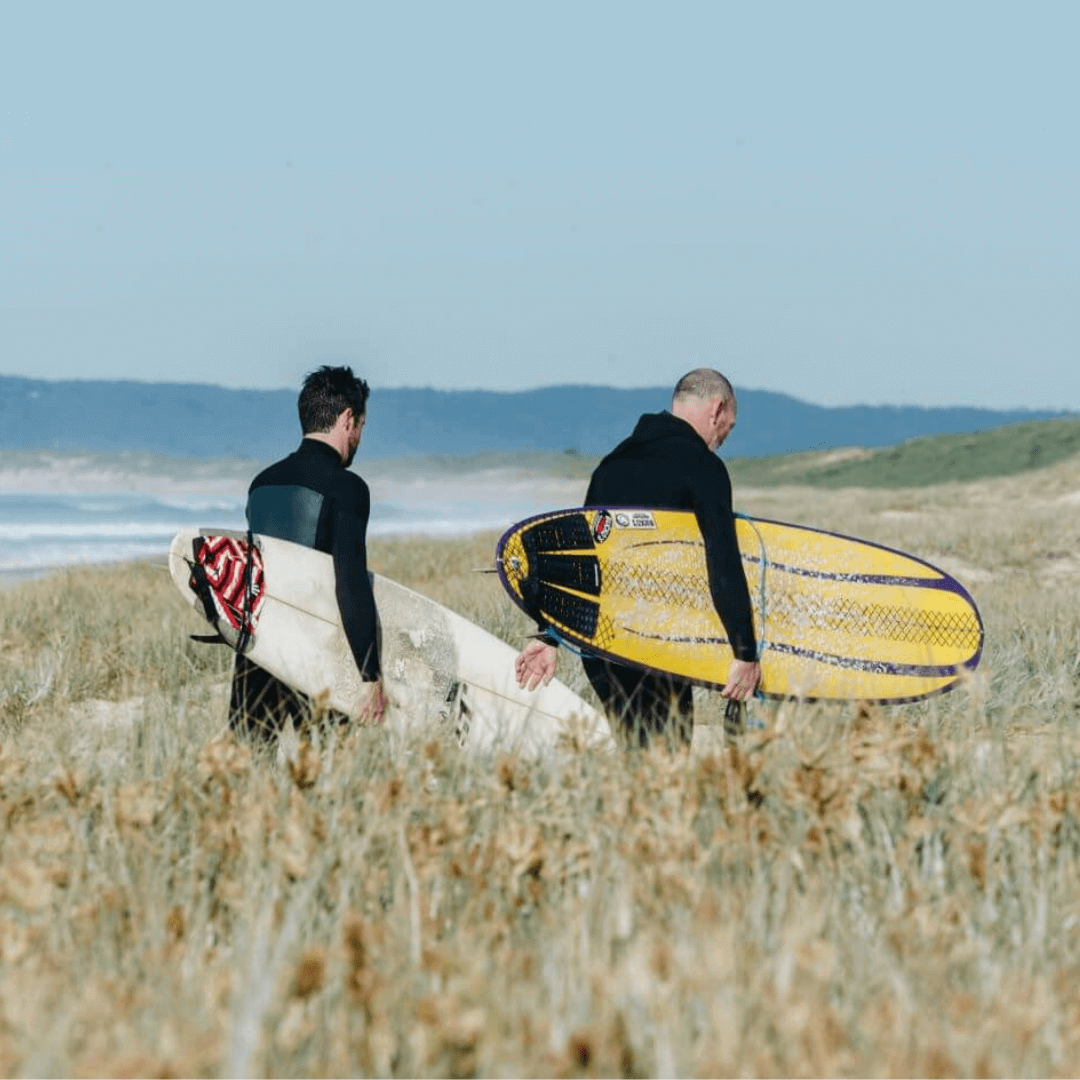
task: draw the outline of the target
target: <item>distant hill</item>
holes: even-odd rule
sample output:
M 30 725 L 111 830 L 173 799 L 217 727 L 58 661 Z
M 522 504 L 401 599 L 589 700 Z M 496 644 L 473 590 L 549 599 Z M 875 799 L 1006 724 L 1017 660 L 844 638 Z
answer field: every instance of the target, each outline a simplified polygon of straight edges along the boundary
M 1080 420 L 1062 419 L 1011 425 L 980 432 L 918 438 L 893 447 L 868 449 L 855 448 L 833 452 L 803 452 L 776 457 L 727 460 L 736 486 L 774 486 L 786 484 L 831 488 L 852 487 L 915 487 L 952 482 L 965 482 L 1011 475 L 1046 467 L 1080 454 Z
M 201 458 L 239 456 L 267 462 L 288 451 L 299 439 L 295 391 L 236 390 L 207 385 L 83 380 L 53 382 L 0 375 L 0 447 L 10 449 L 137 451 Z M 428 455 L 464 455 L 526 449 L 602 454 L 627 435 L 641 412 L 662 410 L 669 402 L 670 388 L 616 389 L 592 386 L 558 386 L 514 393 L 420 389 L 373 389 L 362 451 L 365 459 Z M 873 447 L 891 446 L 921 436 L 979 431 L 1015 423 L 1072 415 L 1042 411 L 869 406 L 825 408 L 774 392 L 739 388 L 739 424 L 725 448 L 725 457 L 756 457 L 852 446 Z

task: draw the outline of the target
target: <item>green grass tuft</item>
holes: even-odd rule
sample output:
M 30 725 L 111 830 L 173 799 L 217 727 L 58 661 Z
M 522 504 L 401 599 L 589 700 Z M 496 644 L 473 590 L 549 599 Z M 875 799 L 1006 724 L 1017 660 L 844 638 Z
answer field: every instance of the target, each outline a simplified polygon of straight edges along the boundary
M 1056 420 L 1012 425 L 982 432 L 919 438 L 890 448 L 837 450 L 798 453 L 773 457 L 733 459 L 727 463 L 736 484 L 758 487 L 795 484 L 826 488 L 859 487 L 923 487 L 952 482 L 969 482 L 988 478 L 1009 476 L 1050 466 L 1080 453 L 1080 420 Z

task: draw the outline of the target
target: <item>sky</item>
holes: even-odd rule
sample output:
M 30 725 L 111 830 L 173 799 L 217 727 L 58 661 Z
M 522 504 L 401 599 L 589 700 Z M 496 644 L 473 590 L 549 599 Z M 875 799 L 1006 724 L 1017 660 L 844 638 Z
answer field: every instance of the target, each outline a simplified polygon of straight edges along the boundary
M 1062 2 L 609 2 L 227 2 L 170 4 L 10 0 L 0 5 L 0 374 L 56 379 L 132 379 L 291 389 L 319 363 L 349 363 L 376 387 L 518 390 L 561 383 L 667 386 L 693 366 L 718 367 L 738 386 L 779 391 L 820 405 L 885 404 L 1080 409 L 1080 64 L 1080 3 Z

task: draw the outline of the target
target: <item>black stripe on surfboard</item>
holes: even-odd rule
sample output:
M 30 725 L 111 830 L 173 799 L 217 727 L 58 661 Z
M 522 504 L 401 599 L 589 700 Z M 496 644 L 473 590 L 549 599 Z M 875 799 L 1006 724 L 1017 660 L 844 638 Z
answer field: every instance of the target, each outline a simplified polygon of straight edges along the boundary
M 538 590 L 538 606 L 541 613 L 589 641 L 595 636 L 599 617 L 600 607 L 599 603 L 540 582 Z
M 542 581 L 557 586 L 562 586 L 595 596 L 600 596 L 602 579 L 600 563 L 596 556 L 547 552 L 540 552 L 535 556 L 536 576 Z
M 591 530 L 584 514 L 578 513 L 564 517 L 542 520 L 533 525 L 521 530 L 520 537 L 528 555 L 538 552 L 557 552 L 581 550 L 593 550 L 595 545 Z

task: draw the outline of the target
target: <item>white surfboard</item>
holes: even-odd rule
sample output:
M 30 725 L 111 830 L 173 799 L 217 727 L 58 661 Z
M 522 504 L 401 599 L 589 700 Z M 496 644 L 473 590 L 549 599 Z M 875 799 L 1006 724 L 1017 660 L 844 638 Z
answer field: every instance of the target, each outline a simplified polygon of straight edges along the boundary
M 556 680 L 532 693 L 517 687 L 514 671 L 515 649 L 462 616 L 384 576 L 372 577 L 380 630 L 380 653 L 384 686 L 390 703 L 385 720 L 398 732 L 432 732 L 476 753 L 503 750 L 537 756 L 571 736 L 577 743 L 604 749 L 613 745 L 606 720 L 562 682 Z M 251 660 L 291 686 L 347 715 L 356 715 L 363 700 L 363 685 L 342 627 L 336 599 L 332 557 L 304 546 L 257 534 L 253 537 L 262 561 L 262 595 L 253 607 L 253 632 L 243 651 Z M 184 529 L 173 538 L 168 560 L 173 581 L 188 603 L 202 611 L 204 607 L 192 585 L 192 565 L 199 540 L 217 537 L 246 542 L 246 534 L 217 529 Z M 215 623 L 233 641 L 236 633 L 219 618 Z

